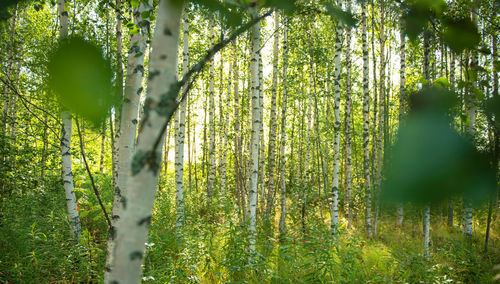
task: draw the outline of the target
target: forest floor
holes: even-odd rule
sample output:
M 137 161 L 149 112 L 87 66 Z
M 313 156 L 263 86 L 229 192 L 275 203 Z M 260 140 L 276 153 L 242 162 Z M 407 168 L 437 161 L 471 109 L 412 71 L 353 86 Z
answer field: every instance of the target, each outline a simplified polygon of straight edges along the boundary
M 431 233 L 431 255 L 427 258 L 422 255 L 422 238 L 419 210 L 409 210 L 403 228 L 397 227 L 394 216 L 382 215 L 376 239 L 365 238 L 362 215 L 357 217 L 351 228 L 347 228 L 345 219 L 341 219 L 340 234 L 331 237 L 326 213 L 321 217 L 310 214 L 302 221 L 299 208 L 290 207 L 287 236 L 281 239 L 277 235 L 277 223 L 273 224 L 260 220 L 258 225 L 257 254 L 254 266 L 248 266 L 247 241 L 246 231 L 234 213 L 236 205 L 229 202 L 215 202 L 210 209 L 194 201 L 202 197 L 203 193 L 192 192 L 186 203 L 186 220 L 182 231 L 175 229 L 175 204 L 172 193 L 162 190 L 158 194 L 148 244 L 148 255 L 145 261 L 143 281 L 154 283 L 397 283 L 493 283 L 494 265 L 500 263 L 500 222 L 494 222 L 488 253 L 484 252 L 484 232 L 483 221 L 475 223 L 473 237 L 469 242 L 464 240 L 460 227 L 447 227 L 445 219 L 437 214 L 432 216 Z M 0 282 L 46 283 L 51 282 L 87 282 L 102 281 L 105 253 L 107 228 L 103 218 L 99 216 L 97 204 L 93 204 L 89 194 L 89 203 L 84 203 L 85 195 L 81 199 L 80 213 L 83 231 L 79 247 L 71 239 L 65 210 L 63 190 L 54 185 L 55 190 L 36 189 L 23 194 L 14 194 L 0 203 Z

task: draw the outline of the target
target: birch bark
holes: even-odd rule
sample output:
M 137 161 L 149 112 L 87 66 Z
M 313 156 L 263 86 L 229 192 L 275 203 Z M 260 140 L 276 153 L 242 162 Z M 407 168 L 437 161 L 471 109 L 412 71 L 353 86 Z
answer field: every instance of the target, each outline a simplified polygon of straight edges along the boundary
M 71 113 L 64 109 L 61 114 L 62 118 L 61 143 L 62 171 L 62 177 L 66 199 L 66 203 L 69 219 L 76 242 L 78 242 L 81 234 L 81 228 L 79 216 L 77 209 L 77 200 L 74 191 L 72 167 L 71 154 L 71 142 L 72 124 Z M 60 39 L 63 40 L 68 36 L 68 13 L 65 6 L 65 0 L 58 0 L 58 10 L 60 25 Z
M 157 12 L 156 26 L 152 40 L 152 44 L 147 93 L 144 106 L 144 115 L 139 132 L 139 136 L 132 161 L 132 166 L 126 186 L 127 190 L 127 197 L 121 200 L 122 208 L 122 215 L 117 224 L 116 239 L 116 244 L 112 253 L 114 261 L 110 274 L 109 283 L 140 283 L 141 267 L 144 258 L 148 227 L 151 220 L 152 210 L 161 162 L 161 150 L 164 139 L 157 136 L 162 130 L 166 119 L 170 119 L 175 109 L 178 90 L 176 75 L 179 30 L 182 6 L 173 1 L 161 0 Z

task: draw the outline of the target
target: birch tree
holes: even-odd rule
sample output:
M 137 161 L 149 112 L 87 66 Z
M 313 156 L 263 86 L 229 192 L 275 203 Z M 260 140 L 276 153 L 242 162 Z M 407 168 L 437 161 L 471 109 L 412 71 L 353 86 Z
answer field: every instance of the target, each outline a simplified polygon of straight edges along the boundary
M 351 91 L 352 87 L 351 72 L 351 68 L 352 64 L 351 59 L 351 27 L 346 27 L 346 42 L 345 51 L 346 73 L 345 119 L 345 155 L 346 153 L 345 162 L 345 207 L 344 205 L 349 227 L 352 223 L 352 196 L 351 189 L 352 185 L 351 176 L 352 154 L 351 139 L 352 115 L 352 106 Z M 347 8 L 346 6 L 347 12 L 351 12 L 351 0 L 346 0 Z
M 176 227 L 182 227 L 184 220 L 184 206 L 183 183 L 184 148 L 185 132 L 186 108 L 186 100 L 180 103 L 180 107 L 176 113 L 176 127 L 178 131 L 177 133 L 175 159 L 175 172 L 176 194 L 177 218 Z M 182 71 L 183 75 L 186 75 L 189 69 L 189 25 L 188 10 L 186 7 L 183 13 L 183 34 Z
M 341 58 L 342 46 L 343 28 L 339 21 L 337 22 L 336 29 L 334 65 L 335 70 L 334 73 L 334 121 L 333 156 L 333 177 L 332 192 L 333 214 L 331 217 L 331 229 L 333 234 L 337 233 L 338 225 L 338 206 L 339 182 L 340 150 L 340 129 L 341 125 L 340 118 L 340 88 Z M 337 4 L 340 8 L 342 5 L 342 0 L 338 0 Z
M 78 242 L 81 234 L 81 228 L 79 214 L 77 210 L 77 200 L 74 191 L 72 167 L 71 154 L 71 144 L 72 120 L 70 111 L 63 109 L 61 115 L 62 119 L 61 140 L 62 173 L 62 178 L 66 199 L 66 203 L 69 219 L 76 242 Z M 60 26 L 60 40 L 63 41 L 68 35 L 68 12 L 66 11 L 65 0 L 58 0 L 58 10 Z
M 399 103 L 399 122 L 400 128 L 405 114 L 406 97 L 405 90 L 405 82 L 406 76 L 405 78 L 406 66 L 406 59 L 405 55 L 406 49 L 405 40 L 405 36 L 403 32 L 403 23 L 401 19 L 400 28 L 401 28 L 400 35 L 400 80 Z M 400 203 L 397 210 L 397 222 L 398 226 L 402 226 L 404 217 L 404 209 L 402 204 Z
M 274 17 L 274 27 L 275 33 L 274 33 L 273 56 L 273 64 L 271 100 L 270 125 L 269 131 L 268 160 L 268 177 L 269 175 L 267 186 L 267 210 L 266 208 L 267 215 L 271 215 L 274 203 L 275 185 L 275 179 L 274 175 L 275 169 L 275 156 L 276 134 L 277 130 L 276 115 L 276 104 L 277 96 L 278 78 L 279 34 L 279 13 L 275 10 Z
M 363 168 L 364 178 L 365 200 L 365 225 L 368 236 L 372 237 L 371 206 L 371 192 L 370 169 L 370 150 L 369 146 L 370 134 L 370 111 L 369 109 L 370 105 L 369 82 L 369 67 L 367 31 L 366 7 L 362 4 L 362 43 L 363 65 L 363 142 Z
M 253 264 L 255 252 L 256 216 L 257 196 L 259 173 L 258 175 L 259 165 L 259 150 L 261 119 L 260 121 L 261 106 L 260 104 L 259 67 L 258 68 L 260 53 L 260 22 L 252 26 L 250 33 L 251 39 L 251 59 L 250 66 L 251 92 L 251 106 L 252 110 L 251 115 L 252 125 L 251 129 L 250 150 L 250 180 L 248 192 L 249 228 L 248 226 L 249 236 L 249 242 L 250 264 Z M 252 7 L 251 14 L 254 18 L 258 16 L 258 10 Z
M 121 217 L 124 204 L 123 200 L 127 200 L 127 182 L 131 168 L 132 157 L 134 150 L 138 120 L 139 101 L 143 90 L 142 83 L 142 79 L 144 75 L 144 61 L 146 50 L 146 44 L 149 34 L 149 20 L 140 18 L 143 13 L 152 13 L 152 1 L 144 2 L 141 1 L 138 7 L 134 8 L 134 21 L 140 32 L 130 35 L 130 44 L 127 63 L 127 70 L 124 94 L 121 110 L 120 126 L 116 131 L 115 139 L 117 139 L 115 148 L 116 154 L 116 165 L 115 169 L 116 185 L 114 189 L 114 196 L 112 212 L 112 220 L 113 232 L 110 232 L 107 251 L 109 256 L 106 263 L 106 271 L 111 271 L 113 262 L 111 253 L 113 250 L 115 231 L 117 230 L 118 221 Z M 109 273 L 105 272 L 105 282 L 109 279 Z
M 281 211 L 279 225 L 279 232 L 282 236 L 286 231 L 286 213 L 287 215 L 286 206 L 286 164 L 285 154 L 286 144 L 286 126 L 287 96 L 288 90 L 287 86 L 288 64 L 288 19 L 285 15 L 283 23 L 283 51 L 282 96 L 281 124 L 281 128 L 280 159 L 280 175 L 281 197 Z
M 209 119 L 209 147 L 208 152 L 209 168 L 207 189 L 207 193 L 208 201 L 210 201 L 212 196 L 215 178 L 216 170 L 215 147 L 215 119 L 214 84 L 215 77 L 214 73 L 215 67 L 215 61 L 213 58 L 210 63 L 209 76 L 209 101 L 208 105 Z M 209 23 L 209 34 L 210 48 L 212 48 L 214 44 L 214 23 L 212 18 Z
M 162 0 L 159 4 L 155 29 L 152 40 L 152 51 L 150 59 L 149 76 L 144 113 L 137 143 L 132 161 L 132 167 L 127 180 L 127 196 L 122 201 L 122 216 L 118 221 L 116 235 L 116 244 L 112 253 L 114 262 L 110 272 L 109 283 L 136 283 L 140 282 L 141 268 L 144 257 L 146 240 L 152 213 L 153 204 L 161 161 L 161 150 L 164 139 L 157 136 L 164 128 L 164 121 L 172 116 L 175 110 L 178 87 L 176 78 L 178 43 L 182 5 L 174 1 Z

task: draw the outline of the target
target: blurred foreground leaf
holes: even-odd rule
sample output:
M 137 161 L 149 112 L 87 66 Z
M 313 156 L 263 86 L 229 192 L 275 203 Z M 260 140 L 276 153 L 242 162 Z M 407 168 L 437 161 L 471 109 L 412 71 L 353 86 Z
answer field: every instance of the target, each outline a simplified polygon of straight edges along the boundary
M 460 135 L 450 127 L 451 123 L 447 111 L 451 106 L 448 92 L 444 89 L 435 87 L 426 89 L 414 95 L 414 103 L 412 111 L 400 127 L 396 143 L 389 153 L 386 180 L 383 185 L 382 196 L 386 201 L 411 202 L 420 204 L 440 202 L 452 196 L 464 194 L 473 200 L 477 202 L 488 198 L 490 193 L 496 189 L 495 171 L 490 167 L 488 156 L 478 152 L 469 140 Z
M 74 37 L 63 40 L 53 53 L 50 59 L 48 67 L 49 67 L 50 84 L 57 96 L 61 104 L 73 112 L 80 115 L 96 124 L 100 123 L 107 115 L 116 100 L 112 88 L 112 73 L 109 60 L 107 60 L 103 57 L 101 49 L 85 40 L 77 37 Z

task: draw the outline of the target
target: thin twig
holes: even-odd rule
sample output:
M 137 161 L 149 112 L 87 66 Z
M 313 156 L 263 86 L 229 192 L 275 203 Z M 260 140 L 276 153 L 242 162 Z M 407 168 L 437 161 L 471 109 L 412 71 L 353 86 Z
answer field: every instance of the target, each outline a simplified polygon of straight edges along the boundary
M 87 172 L 91 181 L 91 184 L 93 188 L 93 190 L 97 198 L 101 208 L 104 214 L 109 227 L 110 233 L 113 229 L 112 224 L 108 214 L 104 205 L 101 198 L 94 181 L 93 176 L 91 172 L 85 156 L 83 141 L 82 133 L 79 124 L 77 117 L 75 120 L 78 132 L 80 143 L 81 156 L 82 156 L 86 169 Z

